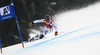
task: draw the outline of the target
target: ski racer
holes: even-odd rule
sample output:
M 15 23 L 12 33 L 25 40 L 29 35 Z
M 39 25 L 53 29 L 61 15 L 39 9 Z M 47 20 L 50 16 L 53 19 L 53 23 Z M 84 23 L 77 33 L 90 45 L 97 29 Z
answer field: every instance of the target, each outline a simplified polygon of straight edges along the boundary
M 53 28 L 55 28 L 55 34 L 53 35 L 57 36 L 58 35 L 58 31 L 56 26 L 54 22 L 51 18 L 51 16 L 47 15 L 44 17 L 44 19 L 37 20 L 30 22 L 30 26 L 31 25 L 38 23 L 44 23 L 45 26 L 43 27 L 41 32 L 34 37 L 28 40 L 29 41 L 40 39 L 41 39 L 47 34 L 53 31 Z

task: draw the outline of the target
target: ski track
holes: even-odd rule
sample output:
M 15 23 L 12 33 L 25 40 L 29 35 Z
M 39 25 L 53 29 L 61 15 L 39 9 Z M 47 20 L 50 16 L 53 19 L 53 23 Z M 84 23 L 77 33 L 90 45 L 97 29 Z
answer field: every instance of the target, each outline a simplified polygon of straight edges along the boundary
M 34 45 L 34 44 L 30 46 L 26 47 L 24 49 L 19 49 L 20 50 L 14 51 L 13 53 L 23 53 L 23 52 L 26 52 L 32 49 L 33 48 L 33 51 L 35 51 L 40 49 L 45 49 L 45 48 L 48 48 L 49 46 L 51 46 L 55 44 L 57 45 L 57 44 L 64 44 L 64 43 L 67 43 L 67 44 L 74 41 L 77 41 L 81 39 L 84 39 L 84 38 L 89 38 L 89 37 L 92 37 L 96 35 L 100 35 L 100 31 L 97 32 L 93 32 L 93 33 L 87 33 L 87 34 L 83 34 L 83 35 L 77 36 L 76 37 L 75 36 L 71 38 L 67 38 L 67 37 L 69 37 L 69 35 L 73 34 L 73 33 L 82 32 L 82 30 L 86 30 L 92 27 L 94 27 L 94 26 L 100 25 L 100 24 L 89 25 L 89 26 L 84 27 L 74 31 L 67 33 L 60 36 L 38 43 Z M 60 39 L 60 38 L 64 38 L 64 39 Z M 73 35 L 72 35 L 73 36 Z M 66 39 L 67 38 L 67 39 Z M 60 40 L 59 39 L 60 39 Z
M 41 45 L 42 44 L 55 40 L 65 36 L 65 37 L 70 34 L 80 31 L 84 29 L 92 27 L 97 25 L 99 24 L 95 24 L 93 25 L 87 26 L 83 28 L 81 28 L 77 30 L 67 33 L 57 37 L 53 38 L 49 40 L 44 41 L 34 45 L 29 47 L 25 47 L 27 48 L 30 48 Z M 79 38 L 83 36 L 88 36 L 94 34 L 92 35 L 97 34 L 100 32 L 95 32 L 97 33 L 85 34 L 83 35 L 79 37 Z M 74 38 L 76 38 L 75 36 Z

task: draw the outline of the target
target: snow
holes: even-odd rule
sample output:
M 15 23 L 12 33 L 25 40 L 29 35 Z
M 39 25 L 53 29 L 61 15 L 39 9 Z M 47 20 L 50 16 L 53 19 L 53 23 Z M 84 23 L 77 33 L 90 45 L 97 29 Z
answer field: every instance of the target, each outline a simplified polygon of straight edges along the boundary
M 9 47 L 3 48 L 3 54 L 0 54 L 1 55 L 100 55 L 100 14 L 99 16 L 100 10 L 100 3 L 95 3 L 97 4 L 94 4 L 84 8 L 75 10 L 67 11 L 60 13 L 57 14 L 53 17 L 56 19 L 54 19 L 57 26 L 59 30 L 59 33 L 62 32 L 59 36 L 54 36 L 53 34 L 55 33 L 51 33 L 47 35 L 46 36 L 45 38 L 34 42 L 24 43 L 25 44 L 25 48 L 22 48 L 22 44 L 17 44 Z M 31 33 L 30 36 L 32 37 L 34 34 Z M 37 32 L 39 31 L 34 30 Z

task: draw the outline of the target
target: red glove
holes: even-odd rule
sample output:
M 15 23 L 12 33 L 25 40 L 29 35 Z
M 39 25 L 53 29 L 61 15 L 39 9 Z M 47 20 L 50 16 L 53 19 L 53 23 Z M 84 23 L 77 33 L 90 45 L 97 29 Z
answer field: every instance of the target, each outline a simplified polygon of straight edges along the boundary
M 55 33 L 55 36 L 59 35 L 58 34 L 57 30 Z

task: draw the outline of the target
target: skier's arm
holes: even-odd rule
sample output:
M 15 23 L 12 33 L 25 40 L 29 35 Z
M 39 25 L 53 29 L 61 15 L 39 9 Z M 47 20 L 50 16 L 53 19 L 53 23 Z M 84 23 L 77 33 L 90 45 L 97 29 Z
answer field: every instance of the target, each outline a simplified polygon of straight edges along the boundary
M 44 21 L 44 19 L 39 19 L 41 20 L 36 20 L 32 22 L 34 23 L 43 23 Z
M 58 31 L 58 30 L 54 22 L 53 23 L 53 27 L 55 28 L 55 32 Z
M 55 29 L 55 36 L 59 35 L 58 34 L 58 30 L 54 22 L 53 21 L 53 25 Z
M 45 20 L 43 19 L 39 19 L 41 20 L 37 20 L 30 22 L 30 25 L 37 23 L 41 23 Z

